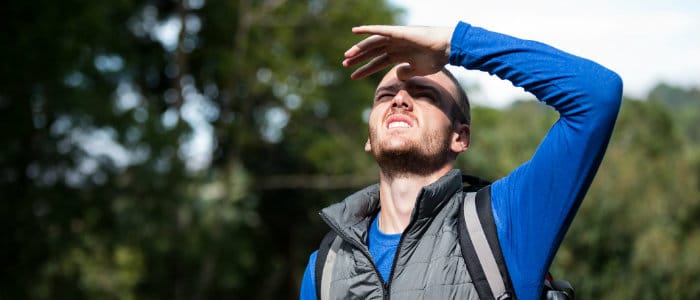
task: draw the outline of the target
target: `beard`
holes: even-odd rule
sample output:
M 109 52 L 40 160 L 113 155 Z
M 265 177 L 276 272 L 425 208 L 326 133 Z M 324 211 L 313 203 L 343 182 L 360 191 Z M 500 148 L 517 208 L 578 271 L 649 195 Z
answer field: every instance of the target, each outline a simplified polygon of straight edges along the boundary
M 392 147 L 386 142 L 379 141 L 377 136 L 376 129 L 370 128 L 369 132 L 370 140 L 372 147 L 372 153 L 380 168 L 385 175 L 390 178 L 396 178 L 407 177 L 415 175 L 422 176 L 426 176 L 431 174 L 445 166 L 451 159 L 452 154 L 450 150 L 450 131 L 447 129 L 441 132 L 432 132 L 419 141 L 413 140 L 405 140 L 403 144 L 397 147 Z

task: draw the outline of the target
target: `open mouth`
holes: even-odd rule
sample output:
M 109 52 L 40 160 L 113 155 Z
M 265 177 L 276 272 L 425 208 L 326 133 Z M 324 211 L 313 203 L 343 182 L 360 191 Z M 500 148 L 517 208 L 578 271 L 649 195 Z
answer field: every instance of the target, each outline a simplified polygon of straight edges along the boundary
M 386 127 L 387 129 L 398 128 L 409 128 L 413 127 L 414 123 L 412 119 L 409 117 L 405 115 L 401 114 L 394 114 L 390 116 L 389 116 L 386 121 Z
M 405 122 L 398 121 L 396 122 L 392 122 L 388 124 L 388 127 L 389 129 L 394 128 L 410 128 L 410 126 L 409 124 Z

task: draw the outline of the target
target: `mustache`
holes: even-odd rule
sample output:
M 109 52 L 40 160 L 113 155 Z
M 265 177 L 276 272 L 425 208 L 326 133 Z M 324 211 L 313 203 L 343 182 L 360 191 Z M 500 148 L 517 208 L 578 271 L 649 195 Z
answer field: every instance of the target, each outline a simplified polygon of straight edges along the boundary
M 414 122 L 417 120 L 416 116 L 412 113 L 403 109 L 397 108 L 393 108 L 390 112 L 385 115 L 382 121 L 383 123 L 387 121 L 390 117 L 394 116 L 399 115 L 405 116 L 409 118 Z

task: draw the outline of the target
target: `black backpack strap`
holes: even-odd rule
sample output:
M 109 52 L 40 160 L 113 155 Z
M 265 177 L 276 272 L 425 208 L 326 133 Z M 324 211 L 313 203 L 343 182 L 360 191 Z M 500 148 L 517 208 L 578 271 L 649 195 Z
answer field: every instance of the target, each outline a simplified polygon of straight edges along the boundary
M 476 191 L 491 184 L 492 183 L 488 180 L 475 176 L 466 174 L 462 174 L 462 182 L 465 183 L 470 184 L 468 188 L 465 189 L 470 190 L 471 190 L 470 187 L 471 188 L 475 189 L 472 191 Z
M 552 279 L 549 273 L 545 280 L 543 294 L 541 298 L 545 300 L 575 300 L 575 294 L 574 290 L 572 286 L 568 281 L 562 280 L 556 280 Z
M 491 206 L 490 185 L 475 192 L 465 193 L 465 198 L 461 205 L 460 222 L 458 229 L 460 245 L 465 262 L 480 299 L 516 299 L 505 261 L 501 252 Z
M 316 298 L 320 300 L 325 300 L 329 298 L 330 284 L 332 273 L 332 267 L 335 263 L 336 254 L 343 240 L 335 234 L 335 232 L 331 231 L 325 235 L 321 242 L 317 255 L 315 266 L 315 276 Z

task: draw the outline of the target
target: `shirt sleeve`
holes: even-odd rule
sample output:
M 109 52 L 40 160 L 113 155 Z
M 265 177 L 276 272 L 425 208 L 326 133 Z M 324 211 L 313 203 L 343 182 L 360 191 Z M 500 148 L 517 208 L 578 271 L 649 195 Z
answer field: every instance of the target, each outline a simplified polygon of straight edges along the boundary
M 524 40 L 493 32 L 461 22 L 457 26 L 453 34 L 451 43 L 450 64 L 483 71 L 507 80 L 533 94 L 541 101 L 553 107 L 561 115 L 536 150 L 531 159 L 492 185 L 492 206 L 501 248 L 518 297 L 522 299 L 537 299 L 542 288 L 543 278 L 600 164 L 610 138 L 621 103 L 622 81 L 617 74 L 589 60 L 572 55 L 538 42 Z
M 314 251 L 309 257 L 309 261 L 305 270 L 302 280 L 300 290 L 300 300 L 316 300 L 315 272 L 315 267 L 317 256 L 318 251 Z

